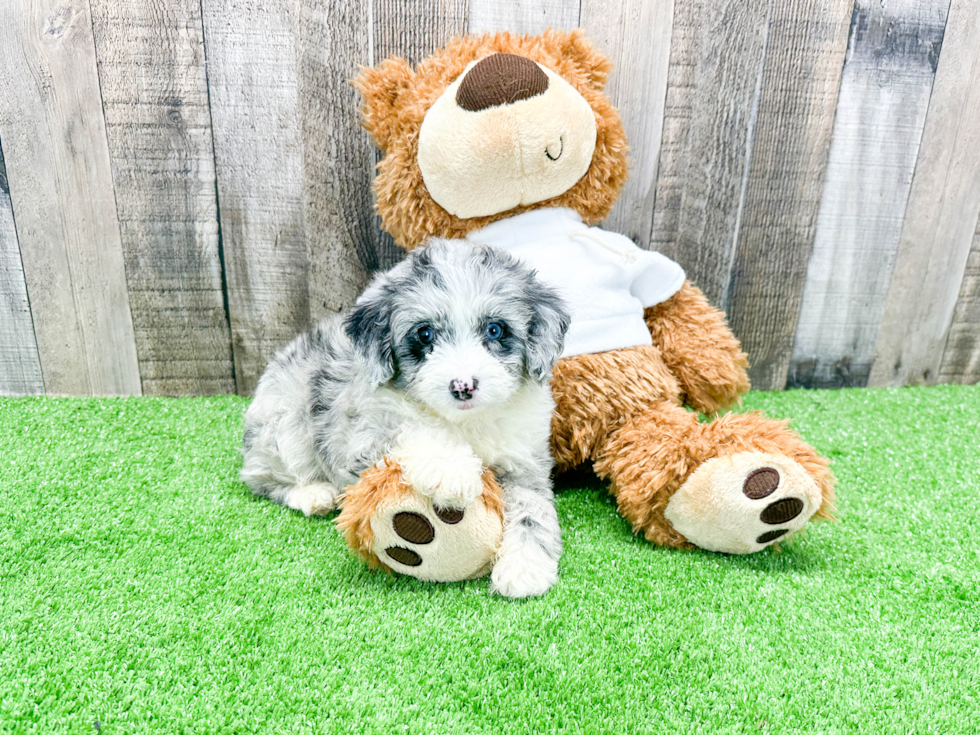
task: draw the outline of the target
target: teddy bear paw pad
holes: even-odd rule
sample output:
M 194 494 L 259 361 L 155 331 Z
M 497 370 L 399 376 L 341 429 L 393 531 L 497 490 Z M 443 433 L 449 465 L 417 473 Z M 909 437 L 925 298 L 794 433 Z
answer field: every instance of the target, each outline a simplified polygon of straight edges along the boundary
M 697 469 L 671 498 L 665 510 L 665 518 L 690 542 L 707 550 L 739 554 L 753 553 L 801 528 L 820 507 L 821 497 L 814 479 L 797 463 L 786 456 L 755 452 L 743 452 L 737 454 L 708 460 Z
M 432 503 L 431 499 L 416 493 L 409 493 L 392 505 L 379 511 L 370 521 L 374 537 L 371 550 L 386 565 L 396 572 L 428 581 L 455 581 L 483 576 L 489 572 L 502 535 L 502 523 L 499 515 L 489 511 L 482 501 L 476 501 L 465 510 L 439 506 Z

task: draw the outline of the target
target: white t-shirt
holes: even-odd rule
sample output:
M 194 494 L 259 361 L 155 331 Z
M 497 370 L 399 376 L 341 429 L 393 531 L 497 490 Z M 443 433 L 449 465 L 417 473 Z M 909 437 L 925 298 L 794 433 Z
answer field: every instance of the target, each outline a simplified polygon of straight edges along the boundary
M 558 290 L 573 314 L 562 357 L 652 344 L 651 336 L 643 318 L 644 309 L 664 301 L 674 295 L 683 285 L 685 278 L 684 270 L 675 262 L 658 253 L 639 249 L 628 237 L 585 225 L 577 212 L 567 208 L 543 208 L 495 222 L 468 235 L 469 242 L 501 248 L 519 258 L 536 271 L 540 280 Z

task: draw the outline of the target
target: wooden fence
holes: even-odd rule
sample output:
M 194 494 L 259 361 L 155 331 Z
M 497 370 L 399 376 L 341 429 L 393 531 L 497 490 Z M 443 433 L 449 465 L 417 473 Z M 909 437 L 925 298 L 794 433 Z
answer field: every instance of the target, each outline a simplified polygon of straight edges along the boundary
M 622 113 L 631 142 L 632 180 L 606 225 L 676 259 L 729 317 L 751 360 L 755 387 L 874 385 L 978 381 L 980 371 L 980 3 L 974 0 L 240 0 L 20 0 L 2 3 L 0 17 L 0 394 L 249 394 L 272 353 L 313 320 L 349 306 L 373 269 L 390 266 L 400 255 L 373 213 L 370 186 L 377 153 L 357 122 L 355 93 L 347 81 L 358 69 L 395 53 L 415 63 L 455 35 L 495 30 L 528 32 L 580 26 L 617 65 L 607 91 Z

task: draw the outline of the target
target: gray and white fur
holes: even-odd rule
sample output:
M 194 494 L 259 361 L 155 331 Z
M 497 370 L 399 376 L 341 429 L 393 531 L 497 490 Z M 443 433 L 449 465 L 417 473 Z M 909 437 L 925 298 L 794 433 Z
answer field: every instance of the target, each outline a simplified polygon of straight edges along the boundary
M 533 272 L 505 252 L 460 241 L 433 240 L 372 281 L 351 312 L 324 320 L 312 330 L 296 338 L 267 366 L 245 419 L 243 479 L 254 492 L 309 515 L 333 510 L 343 489 L 356 482 L 361 472 L 388 457 L 399 462 L 407 482 L 439 507 L 465 508 L 481 494 L 483 466 L 495 470 L 504 494 L 504 535 L 492 576 L 494 589 L 514 598 L 544 593 L 556 582 L 561 542 L 551 485 L 550 424 L 554 405 L 549 384 L 552 369 L 561 352 L 570 317 L 557 294 L 537 280 Z

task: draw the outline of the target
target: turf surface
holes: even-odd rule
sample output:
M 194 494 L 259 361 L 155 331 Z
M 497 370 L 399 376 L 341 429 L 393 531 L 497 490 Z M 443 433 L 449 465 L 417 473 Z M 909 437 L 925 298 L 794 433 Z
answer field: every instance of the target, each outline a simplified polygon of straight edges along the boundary
M 789 418 L 807 439 L 832 458 L 839 481 L 839 523 L 814 524 L 806 537 L 747 558 L 664 550 L 632 536 L 599 485 L 562 490 L 558 502 L 566 546 L 559 585 L 544 599 L 515 602 L 491 596 L 487 580 L 439 586 L 367 571 L 347 553 L 329 519 L 310 519 L 251 497 L 236 477 L 244 399 L 2 399 L 0 411 L 0 732 L 77 733 L 342 733 L 744 732 L 973 733 L 980 731 L 980 386 L 749 394 L 746 407 Z

